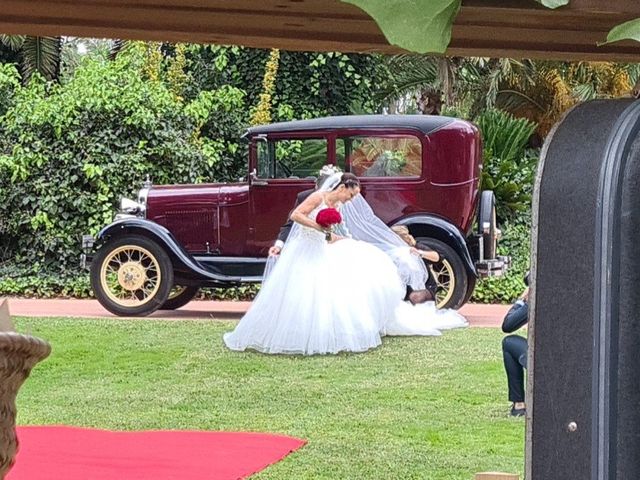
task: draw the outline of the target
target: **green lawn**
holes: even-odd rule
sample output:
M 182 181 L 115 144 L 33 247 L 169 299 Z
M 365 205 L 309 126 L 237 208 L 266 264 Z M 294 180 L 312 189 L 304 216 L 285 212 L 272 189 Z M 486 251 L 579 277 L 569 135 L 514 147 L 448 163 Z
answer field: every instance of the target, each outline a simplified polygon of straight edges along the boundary
M 49 340 L 54 348 L 51 357 L 37 366 L 21 390 L 18 401 L 18 424 L 63 424 L 114 429 L 190 429 L 277 432 L 307 439 L 308 445 L 255 477 L 259 479 L 471 479 L 474 472 L 498 470 L 523 474 L 524 420 L 510 418 L 500 351 L 501 333 L 496 329 L 470 329 L 445 333 L 441 338 L 386 338 L 382 347 L 368 353 L 321 357 L 292 357 L 230 352 L 223 347 L 221 335 L 232 327 L 234 322 L 176 321 L 144 321 L 19 318 L 17 329 Z

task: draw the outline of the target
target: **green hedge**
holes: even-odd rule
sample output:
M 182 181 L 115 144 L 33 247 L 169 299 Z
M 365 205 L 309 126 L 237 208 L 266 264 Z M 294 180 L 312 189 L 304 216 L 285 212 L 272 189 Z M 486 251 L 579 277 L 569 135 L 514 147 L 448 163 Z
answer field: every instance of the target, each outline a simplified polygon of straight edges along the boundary
M 36 298 L 51 298 L 55 297 L 66 298 L 88 298 L 92 296 L 88 273 L 79 272 L 79 268 L 69 268 L 66 272 L 42 270 L 38 265 L 31 267 L 14 264 L 0 265 L 0 296 L 12 296 Z
M 13 264 L 0 265 L 0 296 L 10 296 L 34 298 L 93 298 L 93 293 L 91 289 L 88 272 L 77 269 L 64 272 L 52 272 L 44 271 L 38 268 L 30 268 Z M 197 298 L 211 300 L 252 300 L 259 290 L 259 284 L 250 284 L 239 287 L 226 289 L 219 288 L 202 290 Z
M 216 117 L 232 117 L 244 109 L 244 93 L 232 86 L 204 92 L 186 102 L 161 81 L 145 78 L 146 60 L 144 50 L 131 48 L 115 61 L 91 60 L 77 69 L 73 78 L 66 84 L 46 83 L 36 77 L 25 87 L 15 83 L 18 73 L 6 67 L 0 71 L 0 91 L 9 99 L 0 120 L 0 234 L 0 262 L 8 262 L 47 272 L 64 272 L 77 269 L 80 237 L 84 233 L 96 234 L 105 224 L 110 223 L 120 196 L 132 196 L 148 174 L 155 183 L 195 183 L 214 178 L 217 165 L 239 148 L 237 143 L 200 136 L 200 127 Z

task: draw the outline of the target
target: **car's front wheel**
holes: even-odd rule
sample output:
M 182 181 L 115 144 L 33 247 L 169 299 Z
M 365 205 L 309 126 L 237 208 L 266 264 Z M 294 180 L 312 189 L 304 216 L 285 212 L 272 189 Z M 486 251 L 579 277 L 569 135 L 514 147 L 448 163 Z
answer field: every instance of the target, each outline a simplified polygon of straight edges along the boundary
M 141 316 L 148 315 L 162 306 L 167 300 L 173 284 L 173 270 L 171 261 L 165 251 L 155 242 L 143 236 L 137 235 L 126 235 L 108 242 L 99 249 L 92 262 L 90 278 L 93 290 L 99 302 L 109 311 L 120 316 Z
M 159 308 L 163 310 L 173 310 L 181 308 L 192 300 L 199 292 L 199 287 L 187 286 L 174 286 L 164 304 Z
M 424 237 L 416 239 L 418 248 L 424 248 L 436 251 L 440 256 L 440 261 L 436 263 L 425 262 L 429 268 L 429 273 L 434 276 L 434 279 L 437 285 L 436 294 L 436 303 L 439 308 L 459 308 L 465 303 L 469 284 L 469 276 L 462 260 L 452 247 L 441 241 L 431 238 Z

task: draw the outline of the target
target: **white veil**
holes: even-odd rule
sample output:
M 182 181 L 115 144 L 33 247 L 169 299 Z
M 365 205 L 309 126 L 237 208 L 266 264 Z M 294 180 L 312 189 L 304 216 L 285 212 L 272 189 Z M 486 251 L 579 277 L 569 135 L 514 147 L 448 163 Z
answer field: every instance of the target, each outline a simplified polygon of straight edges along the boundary
M 274 269 L 276 264 L 279 257 L 279 255 L 269 255 L 265 263 L 265 267 L 262 278 L 262 283 L 264 283 L 270 275 L 273 270 Z
M 334 190 L 338 186 L 342 179 L 343 172 L 336 172 L 328 175 L 326 179 L 324 179 L 317 189 L 318 191 L 323 192 L 328 192 Z
M 344 223 L 349 235 L 354 239 L 369 243 L 379 248 L 389 255 L 396 265 L 403 282 L 415 290 L 423 290 L 428 277 L 428 271 L 422 259 L 418 256 L 411 253 L 411 248 L 381 220 L 377 217 L 365 199 L 359 194 L 351 201 L 344 204 L 341 209 Z

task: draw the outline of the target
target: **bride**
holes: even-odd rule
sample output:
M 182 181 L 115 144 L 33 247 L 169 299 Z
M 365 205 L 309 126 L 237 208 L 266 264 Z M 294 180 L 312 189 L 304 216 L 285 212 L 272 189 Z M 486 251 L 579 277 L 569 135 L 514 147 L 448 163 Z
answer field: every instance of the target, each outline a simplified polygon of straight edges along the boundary
M 449 325 L 462 326 L 465 320 L 454 312 L 453 322 L 442 321 L 428 322 L 423 318 L 424 308 L 436 310 L 426 304 L 414 307 L 404 301 L 405 284 L 391 256 L 372 244 L 326 232 L 316 221 L 317 213 L 326 208 L 340 209 L 356 197 L 361 200 L 359 179 L 351 173 L 336 173 L 327 179 L 319 190 L 311 195 L 292 212 L 291 218 L 295 223 L 280 256 L 246 315 L 240 321 L 235 330 L 224 335 L 224 341 L 228 348 L 240 351 L 251 349 L 266 353 L 297 354 L 308 355 L 344 352 L 362 352 L 381 345 L 381 335 L 440 335 L 439 328 Z

